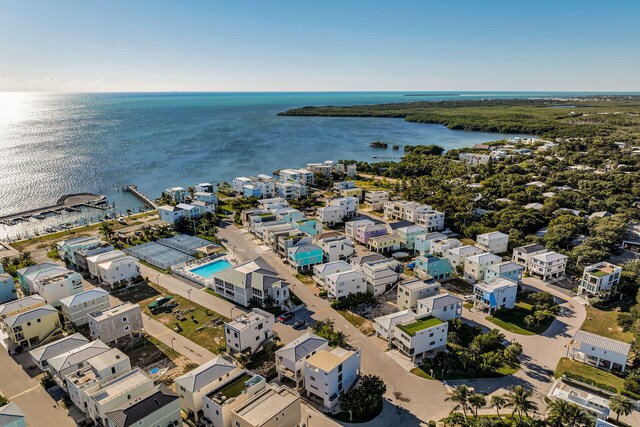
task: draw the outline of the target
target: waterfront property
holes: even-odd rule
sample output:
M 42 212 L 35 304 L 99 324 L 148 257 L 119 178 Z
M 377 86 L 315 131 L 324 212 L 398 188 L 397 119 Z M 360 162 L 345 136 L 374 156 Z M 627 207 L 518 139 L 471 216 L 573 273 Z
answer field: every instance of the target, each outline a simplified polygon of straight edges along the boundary
M 424 256 L 420 256 L 415 259 L 415 270 L 418 275 L 426 275 L 438 280 L 446 280 L 451 276 L 452 270 L 451 266 L 446 258 L 442 258 L 429 254 Z
M 475 284 L 473 293 L 475 297 L 474 306 L 479 306 L 483 309 L 486 309 L 490 314 L 502 308 L 511 309 L 515 307 L 518 284 L 508 279 L 499 278 L 491 282 L 480 282 Z
M 398 284 L 397 291 L 397 306 L 400 311 L 408 309 L 414 310 L 417 306 L 418 300 L 438 294 L 440 292 L 441 284 L 431 278 L 425 280 L 415 279 Z
M 615 291 L 620 280 L 622 269 L 622 267 L 606 262 L 600 262 L 595 264 L 587 266 L 584 269 L 582 277 L 579 282 L 578 294 L 582 294 L 587 293 L 591 295 L 597 295 L 604 293 L 608 294 Z
M 175 388 L 180 397 L 180 407 L 186 413 L 188 417 L 193 419 L 197 422 L 203 415 L 203 397 L 208 393 L 242 371 L 234 363 L 222 357 L 216 357 L 210 361 L 175 379 Z
M 320 350 L 329 348 L 328 341 L 310 332 L 307 332 L 276 351 L 276 370 L 278 374 L 278 380 L 281 381 L 285 378 L 294 382 L 296 390 L 304 385 L 304 376 L 306 360 Z
M 574 359 L 598 368 L 609 370 L 625 371 L 631 348 L 631 344 L 594 334 L 580 329 L 574 336 L 572 343 L 570 356 Z
M 60 328 L 60 324 L 58 312 L 55 308 L 50 305 L 45 305 L 11 316 L 5 317 L 0 324 L 2 330 L 6 335 L 7 339 L 12 345 L 27 348 L 33 347 L 50 336 Z
M 437 318 L 443 321 L 447 321 L 462 317 L 462 299 L 448 292 L 423 298 L 417 301 L 416 315 L 421 316 L 429 315 Z
M 339 396 L 346 392 L 356 381 L 360 373 L 361 358 L 360 349 L 353 351 L 337 347 L 330 350 L 327 348 L 320 349 L 313 355 L 307 359 L 304 372 L 304 386 L 307 396 L 312 396 L 319 399 L 326 409 L 330 409 L 335 407 L 339 401 Z
M 448 323 L 431 316 L 427 316 L 399 322 L 394 325 L 395 330 L 391 342 L 401 353 L 411 359 L 413 363 L 419 363 L 423 358 L 440 350 L 446 347 L 448 328 Z
M 62 315 L 66 324 L 77 326 L 81 326 L 88 323 L 88 315 L 93 312 L 110 308 L 109 292 L 99 288 L 93 288 L 69 297 L 63 298 L 60 302 L 60 306 Z
M 107 343 L 113 343 L 125 337 L 132 337 L 139 334 L 143 328 L 143 324 L 141 306 L 127 302 L 101 311 L 94 312 L 88 315 L 89 330 L 92 338 Z
M 254 308 L 250 312 L 243 314 L 224 324 L 225 340 L 227 353 L 235 353 L 248 352 L 252 354 L 259 350 L 265 342 L 272 338 L 272 329 L 274 322 L 274 315 L 258 308 Z
M 247 307 L 253 302 L 263 304 L 266 298 L 270 298 L 278 305 L 284 305 L 289 299 L 288 283 L 280 278 L 275 270 L 263 258 L 259 257 L 258 258 L 218 272 L 212 275 L 213 284 L 207 282 L 206 286 L 214 289 L 217 294 L 233 301 L 243 306 Z

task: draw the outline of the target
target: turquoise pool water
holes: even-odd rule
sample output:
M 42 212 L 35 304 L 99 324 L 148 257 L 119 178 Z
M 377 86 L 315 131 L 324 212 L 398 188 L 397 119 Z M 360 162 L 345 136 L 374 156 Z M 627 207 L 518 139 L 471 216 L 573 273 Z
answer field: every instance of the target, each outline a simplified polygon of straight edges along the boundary
M 214 274 L 232 267 L 232 264 L 226 260 L 221 259 L 212 262 L 201 266 L 196 267 L 190 270 L 191 272 L 200 276 L 207 279 L 211 278 Z

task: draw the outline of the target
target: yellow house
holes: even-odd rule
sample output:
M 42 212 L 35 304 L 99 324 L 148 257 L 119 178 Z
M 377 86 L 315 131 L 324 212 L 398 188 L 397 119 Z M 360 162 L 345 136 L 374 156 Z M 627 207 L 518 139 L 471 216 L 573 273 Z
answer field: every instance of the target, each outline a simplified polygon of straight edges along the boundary
M 378 236 L 368 238 L 367 244 L 370 250 L 379 253 L 396 250 L 400 249 L 401 241 L 400 236 L 396 233 L 389 234 Z
M 11 317 L 24 312 L 46 305 L 46 300 L 42 297 L 36 294 L 37 295 L 32 295 L 16 300 L 11 301 L 4 304 L 0 305 L 0 321 L 8 317 Z
M 39 343 L 60 328 L 60 321 L 58 311 L 50 305 L 46 305 L 6 318 L 2 322 L 2 328 L 9 338 L 16 346 L 31 347 Z
M 363 189 L 361 188 L 356 187 L 352 188 L 347 188 L 339 190 L 339 192 L 340 196 L 347 197 L 356 197 L 360 199 L 361 201 L 363 198 Z

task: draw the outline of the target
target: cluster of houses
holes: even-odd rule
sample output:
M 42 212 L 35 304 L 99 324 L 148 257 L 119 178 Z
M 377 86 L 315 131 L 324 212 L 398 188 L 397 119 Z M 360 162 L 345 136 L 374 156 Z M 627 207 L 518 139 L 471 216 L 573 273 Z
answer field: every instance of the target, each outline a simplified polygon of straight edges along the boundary
M 172 224 L 180 220 L 189 220 L 200 217 L 207 213 L 215 213 L 218 202 L 217 196 L 213 184 L 209 183 L 200 183 L 194 187 L 195 190 L 193 194 L 181 187 L 175 187 L 166 189 L 164 193 L 166 197 L 170 199 L 172 204 L 163 205 L 158 207 L 160 219 Z

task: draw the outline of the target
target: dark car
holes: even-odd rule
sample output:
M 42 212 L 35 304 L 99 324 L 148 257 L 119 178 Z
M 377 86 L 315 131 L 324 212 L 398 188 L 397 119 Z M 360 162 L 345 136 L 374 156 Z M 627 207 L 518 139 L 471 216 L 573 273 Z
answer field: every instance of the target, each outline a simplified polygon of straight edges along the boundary
M 297 330 L 302 328 L 306 325 L 305 321 L 301 321 L 303 320 L 299 321 L 298 321 L 293 324 L 292 327 Z
M 284 322 L 289 320 L 294 317 L 294 314 L 290 312 L 285 312 L 278 317 L 278 321 L 280 322 Z

